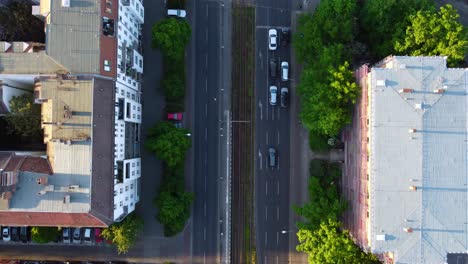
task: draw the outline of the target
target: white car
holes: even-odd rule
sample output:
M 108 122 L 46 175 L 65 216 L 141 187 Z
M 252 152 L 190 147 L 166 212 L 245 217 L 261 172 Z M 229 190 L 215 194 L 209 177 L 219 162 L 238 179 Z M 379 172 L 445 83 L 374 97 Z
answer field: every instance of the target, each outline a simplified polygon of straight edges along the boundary
M 270 29 L 269 32 L 269 50 L 276 50 L 277 48 L 277 30 L 275 29 Z
M 167 11 L 167 15 L 169 16 L 173 16 L 181 18 L 185 18 L 186 16 L 186 11 L 181 9 L 168 9 Z
M 270 86 L 269 90 L 270 94 L 270 105 L 274 105 L 273 106 L 277 104 L 277 87 L 275 86 Z
M 10 235 L 10 231 L 9 227 L 3 227 L 2 230 L 2 237 L 4 241 L 10 241 L 11 239 Z
M 289 67 L 288 62 L 284 62 L 284 60 L 281 64 L 281 77 L 282 81 L 287 81 L 288 79 L 288 71 Z

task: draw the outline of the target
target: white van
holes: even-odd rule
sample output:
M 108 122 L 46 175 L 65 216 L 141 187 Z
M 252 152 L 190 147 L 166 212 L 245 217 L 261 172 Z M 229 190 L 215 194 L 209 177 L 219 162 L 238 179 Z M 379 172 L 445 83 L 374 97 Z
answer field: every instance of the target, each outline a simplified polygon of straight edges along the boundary
M 167 11 L 167 15 L 169 16 L 173 16 L 181 18 L 185 18 L 186 16 L 186 11 L 181 9 L 168 9 Z

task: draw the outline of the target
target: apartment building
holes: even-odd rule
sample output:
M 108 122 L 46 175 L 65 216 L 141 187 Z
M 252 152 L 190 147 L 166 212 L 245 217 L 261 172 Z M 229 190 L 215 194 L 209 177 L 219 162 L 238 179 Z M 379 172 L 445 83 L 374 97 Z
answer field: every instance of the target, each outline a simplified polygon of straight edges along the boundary
M 41 117 L 47 151 L 39 157 L 24 156 L 11 152 L 0 155 L 1 174 L 0 187 L 0 225 L 65 226 L 75 226 L 104 227 L 116 221 L 120 221 L 133 211 L 140 198 L 141 161 L 140 156 L 140 130 L 142 117 L 141 96 L 141 83 L 143 68 L 141 30 L 144 19 L 144 8 L 141 0 L 90 0 L 85 2 L 77 0 L 41 0 L 39 5 L 33 7 L 32 13 L 44 21 L 46 37 L 45 45 L 34 43 L 0 43 L 0 82 L 20 84 L 28 92 L 34 93 L 35 102 L 41 105 Z M 35 166 L 29 165 L 33 159 Z
M 343 194 L 350 202 L 350 208 L 345 215 L 345 228 L 349 229 L 357 243 L 365 249 L 377 254 L 388 263 L 450 263 L 458 258 L 452 256 L 466 253 L 468 248 L 468 209 L 468 159 L 467 119 L 468 109 L 468 69 L 456 68 L 447 68 L 446 57 L 424 57 L 390 56 L 372 67 L 365 65 L 356 72 L 363 92 L 361 100 L 356 110 L 352 128 L 344 136 L 347 143 L 343 184 Z

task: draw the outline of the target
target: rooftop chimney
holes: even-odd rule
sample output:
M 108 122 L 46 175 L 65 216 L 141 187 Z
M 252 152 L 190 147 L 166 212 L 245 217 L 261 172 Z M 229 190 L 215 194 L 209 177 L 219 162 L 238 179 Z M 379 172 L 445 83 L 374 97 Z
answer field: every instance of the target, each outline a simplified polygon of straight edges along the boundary
M 437 94 L 442 94 L 446 91 L 444 89 L 440 88 L 438 89 L 433 90 L 434 93 Z
M 416 191 L 417 189 L 417 187 L 413 185 L 410 185 L 409 188 L 409 190 Z
M 412 233 L 413 231 L 414 230 L 410 227 L 406 227 L 402 229 L 407 233 Z
M 400 89 L 399 92 L 400 93 L 412 93 L 413 91 L 413 89 L 409 88 L 402 88 L 404 89 Z
M 415 128 L 411 128 L 410 130 L 409 128 L 409 133 L 415 133 L 417 130 Z

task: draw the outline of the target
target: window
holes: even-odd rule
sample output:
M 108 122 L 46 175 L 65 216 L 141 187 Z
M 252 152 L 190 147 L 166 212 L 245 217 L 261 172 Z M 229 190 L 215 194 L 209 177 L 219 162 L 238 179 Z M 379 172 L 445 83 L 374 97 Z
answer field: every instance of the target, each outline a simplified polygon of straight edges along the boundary
M 125 201 L 128 201 L 128 197 L 125 197 Z
M 117 192 L 118 191 L 114 190 L 114 196 L 117 196 Z
M 116 204 L 114 204 L 114 211 L 117 207 Z
M 135 195 L 131 194 L 130 197 L 131 198 L 133 199 L 133 196 Z
M 111 66 L 109 60 L 104 60 L 104 71 L 110 72 L 111 70 Z
M 135 163 L 132 163 L 132 167 L 135 167 Z
M 132 185 L 131 183 L 130 188 L 133 189 L 133 184 Z
M 121 187 L 119 191 L 120 193 L 121 195 L 123 193 L 123 189 Z
M 123 201 L 120 201 L 120 204 L 119 204 L 121 208 L 123 205 Z
M 128 186 L 125 186 L 125 191 L 128 191 Z

